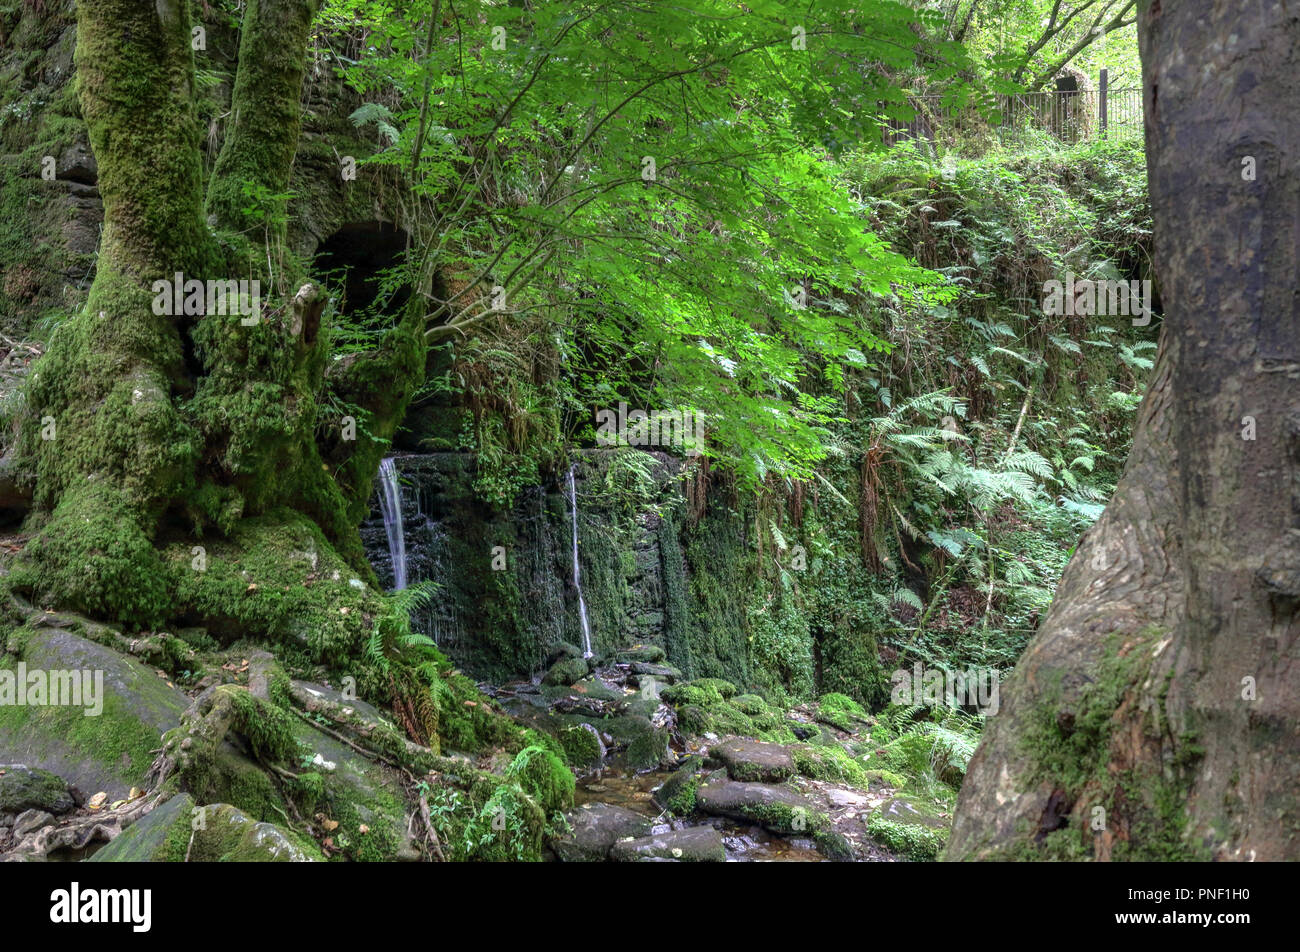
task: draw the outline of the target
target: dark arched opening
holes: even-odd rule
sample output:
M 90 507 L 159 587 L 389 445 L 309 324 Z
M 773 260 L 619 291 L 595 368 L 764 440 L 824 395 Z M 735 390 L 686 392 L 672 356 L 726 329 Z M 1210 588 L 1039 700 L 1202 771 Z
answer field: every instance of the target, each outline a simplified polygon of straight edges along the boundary
M 338 309 L 361 319 L 399 315 L 410 296 L 409 285 L 390 278 L 401 264 L 408 237 L 404 230 L 388 222 L 372 221 L 345 224 L 317 247 L 312 269 L 340 299 L 335 302 Z

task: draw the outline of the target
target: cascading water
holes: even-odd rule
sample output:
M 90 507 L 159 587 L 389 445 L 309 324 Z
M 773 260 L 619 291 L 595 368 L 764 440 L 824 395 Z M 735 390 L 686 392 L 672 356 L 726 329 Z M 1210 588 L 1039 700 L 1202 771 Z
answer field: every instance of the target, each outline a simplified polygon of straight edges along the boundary
M 394 590 L 406 589 L 407 584 L 407 568 L 401 500 L 401 489 L 393 457 L 381 459 L 379 472 L 381 509 L 387 538 L 394 579 Z
M 567 479 L 571 505 L 573 580 L 577 593 L 582 631 L 584 659 L 592 657 L 590 629 L 585 601 L 580 582 L 580 570 L 578 550 L 578 510 L 575 477 L 576 463 L 569 469 Z

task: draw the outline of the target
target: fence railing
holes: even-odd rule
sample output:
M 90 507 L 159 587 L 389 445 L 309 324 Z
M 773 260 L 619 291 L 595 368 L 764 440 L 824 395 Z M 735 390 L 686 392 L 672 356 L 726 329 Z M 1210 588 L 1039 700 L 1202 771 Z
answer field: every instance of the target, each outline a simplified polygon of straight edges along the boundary
M 1076 142 L 1084 140 L 1141 136 L 1143 128 L 1142 89 L 1109 89 L 1106 72 L 1102 69 L 1097 89 L 1087 90 L 1057 90 L 1000 95 L 978 108 L 969 106 L 953 107 L 938 95 L 908 96 L 912 118 L 888 118 L 884 132 L 885 143 L 890 144 L 907 139 L 935 140 L 939 138 L 956 137 L 981 129 L 992 131 L 1002 138 L 1021 133 L 1027 129 L 1038 129 L 1066 142 Z

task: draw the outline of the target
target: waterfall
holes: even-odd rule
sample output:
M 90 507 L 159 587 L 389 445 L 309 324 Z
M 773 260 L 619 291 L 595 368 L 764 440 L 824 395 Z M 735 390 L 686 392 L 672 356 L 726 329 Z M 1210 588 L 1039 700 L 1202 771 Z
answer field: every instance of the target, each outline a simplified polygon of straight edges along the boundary
M 394 580 L 394 590 L 406 589 L 407 584 L 407 567 L 401 501 L 401 492 L 397 471 L 392 456 L 381 460 L 379 471 L 381 509 L 386 533 Z
M 570 467 L 567 479 L 571 504 L 573 580 L 577 592 L 583 639 L 584 658 L 592 657 L 590 630 L 586 606 L 581 586 L 578 547 L 578 506 L 574 473 L 576 468 L 576 463 Z

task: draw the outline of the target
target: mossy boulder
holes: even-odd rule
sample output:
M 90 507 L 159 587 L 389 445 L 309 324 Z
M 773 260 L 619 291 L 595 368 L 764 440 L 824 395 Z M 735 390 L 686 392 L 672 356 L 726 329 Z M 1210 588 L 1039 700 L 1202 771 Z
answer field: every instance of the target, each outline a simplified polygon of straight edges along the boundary
M 588 768 L 600 762 L 604 754 L 604 748 L 598 733 L 595 728 L 585 725 L 562 728 L 558 740 L 569 764 L 576 769 Z
M 91 862 L 156 862 L 181 861 L 185 859 L 194 820 L 195 802 L 189 794 L 184 793 L 173 796 L 117 835 L 112 841 L 90 856 Z
M 705 768 L 705 759 L 699 755 L 691 755 L 685 759 L 675 772 L 658 788 L 653 793 L 653 799 L 656 804 L 677 816 L 686 816 L 695 811 L 697 790 L 700 782 L 700 776 Z
M 518 753 L 506 771 L 505 778 L 518 784 L 547 814 L 572 807 L 575 791 L 575 777 L 563 761 L 549 750 L 539 746 L 528 746 Z
M 722 816 L 758 824 L 775 833 L 784 834 L 804 833 L 809 835 L 829 828 L 829 820 L 825 812 L 817 808 L 794 789 L 786 786 L 757 783 L 744 783 L 727 780 L 711 780 L 698 788 L 697 801 L 700 810 L 711 815 Z
M 710 749 L 710 756 L 724 766 L 732 780 L 751 782 L 778 783 L 792 777 L 795 772 L 795 762 L 790 752 L 780 745 L 736 736 L 715 744 Z
M 308 862 L 321 860 L 319 849 L 305 837 L 270 823 L 256 821 L 229 804 L 213 804 L 198 808 L 189 794 L 180 794 L 171 798 L 131 826 L 91 857 L 94 862 L 185 862 L 255 862 Z
M 31 808 L 57 815 L 66 813 L 73 809 L 74 801 L 64 780 L 46 770 L 30 768 L 20 764 L 0 764 L 0 814 L 19 814 Z
M 20 631 L 11 641 L 29 670 L 103 672 L 102 711 L 92 715 L 88 706 L 0 706 L 0 747 L 7 759 L 50 771 L 89 795 L 106 791 L 111 801 L 125 797 L 130 788 L 141 783 L 153 761 L 163 733 L 178 725 L 190 699 L 140 663 L 71 631 L 41 628 Z
M 394 769 L 372 761 L 305 722 L 297 721 L 293 727 L 307 771 L 320 775 L 320 797 L 314 808 L 340 825 L 331 833 L 334 844 L 346 858 L 362 861 L 416 860 L 420 857 L 410 830 L 402 775 Z
M 587 660 L 581 657 L 564 657 L 551 666 L 542 679 L 542 683 L 549 686 L 567 686 L 572 685 L 586 677 L 589 667 Z
M 854 732 L 871 722 L 866 711 L 855 699 L 841 693 L 828 693 L 821 697 L 817 707 L 816 719 L 846 732 Z

